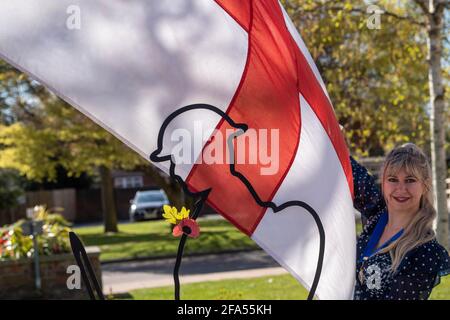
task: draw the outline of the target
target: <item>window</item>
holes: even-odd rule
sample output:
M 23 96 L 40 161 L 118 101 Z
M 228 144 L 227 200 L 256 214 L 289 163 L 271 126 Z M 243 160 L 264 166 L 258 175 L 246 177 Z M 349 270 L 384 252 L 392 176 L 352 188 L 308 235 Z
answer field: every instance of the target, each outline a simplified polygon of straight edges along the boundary
M 126 177 L 119 177 L 115 178 L 114 183 L 115 188 L 124 188 L 122 189 L 129 188 L 136 188 L 143 187 L 143 177 L 141 176 L 130 176 Z

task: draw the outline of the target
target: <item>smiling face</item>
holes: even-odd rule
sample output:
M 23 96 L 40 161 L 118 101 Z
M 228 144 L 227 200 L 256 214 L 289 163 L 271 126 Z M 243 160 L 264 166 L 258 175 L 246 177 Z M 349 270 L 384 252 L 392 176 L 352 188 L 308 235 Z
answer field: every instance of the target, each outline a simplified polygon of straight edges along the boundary
M 431 171 L 428 159 L 424 152 L 413 143 L 408 143 L 394 149 L 387 155 L 381 171 L 383 194 L 387 205 L 390 225 L 389 231 L 395 232 L 399 227 L 404 229 L 403 235 L 386 250 L 392 253 L 392 266 L 391 270 L 397 270 L 407 253 L 414 248 L 435 238 L 435 233 L 433 230 L 433 222 L 437 215 L 433 203 Z
M 404 212 L 410 214 L 415 214 L 419 210 L 421 198 L 425 193 L 425 187 L 420 178 L 410 172 L 408 172 L 403 168 L 395 171 L 387 168 L 384 178 L 383 185 L 384 197 L 390 212 Z

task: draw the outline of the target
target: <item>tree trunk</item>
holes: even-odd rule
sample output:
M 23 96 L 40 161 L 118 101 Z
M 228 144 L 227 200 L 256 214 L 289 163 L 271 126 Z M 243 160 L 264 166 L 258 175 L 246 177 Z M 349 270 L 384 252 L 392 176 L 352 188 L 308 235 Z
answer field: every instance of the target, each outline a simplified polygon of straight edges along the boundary
M 149 164 L 142 167 L 142 169 L 151 177 L 154 182 L 164 190 L 168 197 L 170 205 L 177 207 L 179 210 L 183 205 L 187 208 L 193 208 L 194 201 L 189 197 L 184 195 L 184 193 L 180 185 L 171 179 L 168 175 L 161 171 L 153 165 Z
M 9 206 L 8 210 L 10 218 L 11 223 L 14 223 L 16 221 L 15 216 L 15 212 L 14 208 L 10 207 Z
M 449 250 L 449 229 L 448 222 L 449 215 L 446 196 L 446 183 L 445 181 L 447 173 L 445 149 L 445 113 L 444 88 L 442 78 L 442 68 L 441 64 L 442 54 L 442 39 L 444 8 L 442 1 L 429 1 L 427 17 L 428 47 L 429 79 L 430 101 L 431 161 L 432 159 L 433 185 L 436 195 L 435 204 L 438 212 L 437 231 L 438 241 Z
M 100 166 L 101 185 L 102 205 L 104 220 L 104 232 L 118 232 L 117 219 L 117 213 L 114 194 L 112 174 L 110 169 L 104 166 Z

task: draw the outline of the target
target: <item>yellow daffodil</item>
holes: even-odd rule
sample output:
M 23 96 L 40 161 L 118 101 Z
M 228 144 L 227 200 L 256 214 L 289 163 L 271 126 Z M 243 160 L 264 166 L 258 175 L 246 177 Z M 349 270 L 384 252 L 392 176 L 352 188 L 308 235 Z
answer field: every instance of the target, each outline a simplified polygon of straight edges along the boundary
M 168 205 L 164 205 L 163 208 L 164 212 L 163 217 L 170 223 L 175 225 L 179 223 L 185 219 L 188 219 L 189 217 L 190 210 L 188 210 L 183 206 L 180 212 L 179 213 L 176 207 L 172 207 Z

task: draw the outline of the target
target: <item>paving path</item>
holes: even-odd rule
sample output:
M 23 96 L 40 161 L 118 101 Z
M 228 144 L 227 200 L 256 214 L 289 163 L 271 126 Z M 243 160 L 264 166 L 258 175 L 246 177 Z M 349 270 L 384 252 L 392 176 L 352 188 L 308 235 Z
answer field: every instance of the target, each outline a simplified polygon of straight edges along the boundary
M 219 254 L 191 257 L 184 256 L 180 271 L 180 284 L 229 279 L 259 277 L 263 276 L 284 274 L 288 273 L 282 268 L 268 255 L 264 252 L 259 250 L 235 253 Z M 115 263 L 102 265 L 102 277 L 104 292 L 106 294 L 124 293 L 134 289 L 167 286 L 173 286 L 173 269 L 175 262 L 175 258 L 167 259 L 132 262 Z

